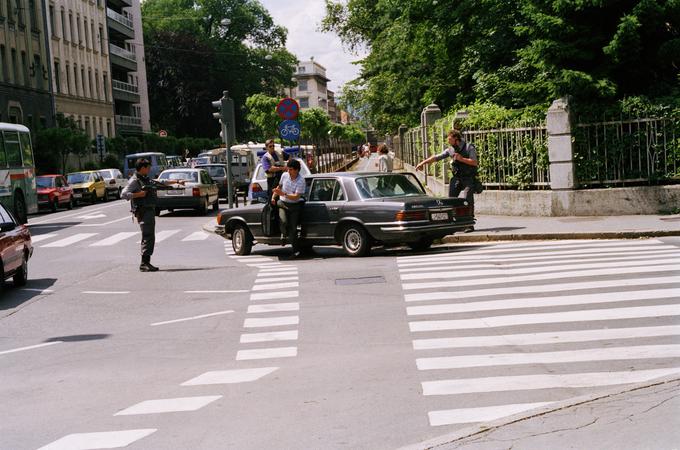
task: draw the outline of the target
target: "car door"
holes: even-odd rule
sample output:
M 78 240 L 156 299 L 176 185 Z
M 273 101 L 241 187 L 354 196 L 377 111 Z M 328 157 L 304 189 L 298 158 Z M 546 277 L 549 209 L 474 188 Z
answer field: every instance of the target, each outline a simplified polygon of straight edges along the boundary
M 56 197 L 59 204 L 65 203 L 66 201 L 64 195 L 64 185 L 60 177 L 55 177 L 54 181 L 54 185 L 56 190 Z
M 20 265 L 22 261 L 22 248 L 20 244 L 21 240 L 20 235 L 21 229 L 10 213 L 6 210 L 4 206 L 0 205 L 0 223 L 12 228 L 5 231 L 0 231 L 0 253 L 4 272 L 10 272 L 16 270 Z
M 334 237 L 334 229 L 340 217 L 346 198 L 345 192 L 339 181 L 335 178 L 330 177 L 328 178 L 314 178 L 309 189 L 307 198 L 302 215 L 303 228 L 305 236 L 311 239 L 325 239 Z

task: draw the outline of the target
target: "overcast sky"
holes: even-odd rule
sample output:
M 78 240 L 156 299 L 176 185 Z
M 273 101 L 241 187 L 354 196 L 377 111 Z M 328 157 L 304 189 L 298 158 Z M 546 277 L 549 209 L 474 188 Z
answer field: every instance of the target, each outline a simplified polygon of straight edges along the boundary
M 360 68 L 350 62 L 360 59 L 362 55 L 357 56 L 344 51 L 339 38 L 334 33 L 322 33 L 317 30 L 325 14 L 325 0 L 258 0 L 268 9 L 276 24 L 284 26 L 288 29 L 287 49 L 302 61 L 308 60 L 313 56 L 316 61 L 327 69 L 327 77 L 331 79 L 328 87 L 335 92 L 340 94 L 340 88 L 344 83 L 357 77 Z

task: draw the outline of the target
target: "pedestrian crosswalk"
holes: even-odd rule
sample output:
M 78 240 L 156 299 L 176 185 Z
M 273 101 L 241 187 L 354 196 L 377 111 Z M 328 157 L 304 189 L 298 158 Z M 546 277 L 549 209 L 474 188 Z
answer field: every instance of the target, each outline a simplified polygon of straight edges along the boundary
M 60 248 L 77 246 L 86 247 L 111 247 L 125 242 L 139 244 L 141 237 L 140 232 L 131 232 L 105 233 L 77 233 L 66 236 L 65 233 L 49 233 L 32 236 L 32 242 L 34 246 L 41 248 Z M 184 237 L 175 239 L 179 242 L 190 242 L 203 241 L 209 238 L 210 234 L 203 231 L 191 231 L 187 230 Z M 172 229 L 157 231 L 155 242 L 157 243 L 162 242 L 184 231 L 180 229 Z
M 456 246 L 445 252 L 399 257 L 397 261 L 416 358 L 416 367 L 420 371 L 422 392 L 433 404 L 428 416 L 431 426 L 460 426 L 497 419 L 598 390 L 603 387 L 641 382 L 680 373 L 680 248 L 659 240 L 627 241 L 610 240 L 503 244 L 484 246 Z

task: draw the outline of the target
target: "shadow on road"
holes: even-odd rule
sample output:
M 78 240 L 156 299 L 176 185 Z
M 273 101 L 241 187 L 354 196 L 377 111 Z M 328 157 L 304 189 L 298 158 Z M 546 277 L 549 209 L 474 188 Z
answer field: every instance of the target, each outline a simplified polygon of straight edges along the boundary
M 47 234 L 84 223 L 81 221 L 76 222 L 64 222 L 44 224 L 29 225 L 28 227 L 30 232 L 32 236 L 37 236 L 43 234 Z
M 0 292 L 2 294 L 0 297 L 0 310 L 6 310 L 13 309 L 30 300 L 40 295 L 44 295 L 41 291 L 51 288 L 57 280 L 53 278 L 45 278 L 43 279 L 30 279 L 25 287 L 20 288 L 13 286 L 13 282 L 8 281 L 5 286 Z
M 75 335 L 61 336 L 49 338 L 43 341 L 44 343 L 53 342 L 79 342 L 106 339 L 110 337 L 110 334 L 85 334 L 83 335 Z

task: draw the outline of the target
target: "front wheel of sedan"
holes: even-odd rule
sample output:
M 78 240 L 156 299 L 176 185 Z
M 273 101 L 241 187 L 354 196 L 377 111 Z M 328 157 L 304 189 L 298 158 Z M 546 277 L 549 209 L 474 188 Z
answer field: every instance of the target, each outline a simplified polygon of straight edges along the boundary
M 246 256 L 251 254 L 253 243 L 253 239 L 248 230 L 245 226 L 241 225 L 237 225 L 232 234 L 232 246 L 234 251 L 236 255 L 242 256 Z
M 72 210 L 74 206 L 75 202 L 73 198 L 74 197 L 70 197 L 68 202 L 67 204 L 67 208 L 68 210 Z
M 364 228 L 359 225 L 349 225 L 342 231 L 342 245 L 346 253 L 350 256 L 354 257 L 367 256 L 370 251 L 370 239 L 368 234 Z
M 14 274 L 13 279 L 15 286 L 22 286 L 26 285 L 28 278 L 28 256 L 24 255 L 21 266 L 18 271 Z

